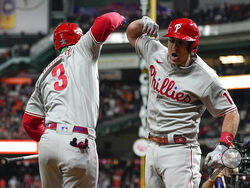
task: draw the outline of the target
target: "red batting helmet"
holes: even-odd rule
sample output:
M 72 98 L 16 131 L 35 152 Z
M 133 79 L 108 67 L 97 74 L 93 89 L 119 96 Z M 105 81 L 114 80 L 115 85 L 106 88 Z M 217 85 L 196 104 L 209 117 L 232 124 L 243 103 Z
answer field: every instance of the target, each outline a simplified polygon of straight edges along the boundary
M 173 20 L 170 24 L 167 31 L 167 34 L 162 37 L 171 37 L 193 42 L 190 48 L 190 52 L 195 54 L 196 53 L 198 49 L 199 37 L 199 30 L 195 22 L 189 19 L 185 18 L 180 18 Z
M 83 36 L 83 32 L 79 26 L 73 23 L 64 23 L 58 26 L 57 27 L 54 32 L 54 45 L 56 50 L 57 50 L 61 48 L 69 45 L 76 44 L 81 37 Z

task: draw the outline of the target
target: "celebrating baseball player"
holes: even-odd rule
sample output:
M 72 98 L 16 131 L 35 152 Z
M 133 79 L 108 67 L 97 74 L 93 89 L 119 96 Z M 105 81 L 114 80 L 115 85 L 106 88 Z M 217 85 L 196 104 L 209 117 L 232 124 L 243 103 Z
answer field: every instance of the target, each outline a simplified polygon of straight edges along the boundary
M 64 23 L 58 26 L 54 32 L 54 43 L 55 49 L 59 51 L 60 55 L 51 62 L 43 71 L 36 83 L 35 90 L 28 102 L 23 118 L 23 125 L 28 135 L 33 139 L 39 142 L 39 168 L 43 188 L 58 188 L 62 187 L 69 188 L 93 188 L 97 187 L 98 171 L 99 170 L 95 139 L 96 136 L 95 131 L 98 115 L 99 107 L 99 85 L 98 68 L 97 63 L 103 43 L 111 33 L 117 28 L 125 24 L 125 18 L 116 12 L 111 12 L 98 17 L 89 31 L 84 35 L 79 26 L 73 23 Z
M 145 179 L 147 188 L 182 188 L 186 187 L 195 188 L 199 188 L 201 174 L 199 173 L 200 167 L 201 151 L 197 140 L 198 136 L 200 119 L 206 108 L 213 117 L 224 117 L 220 142 L 213 152 L 209 153 L 206 161 L 209 166 L 215 166 L 221 163 L 220 158 L 222 154 L 230 145 L 238 128 L 239 116 L 237 109 L 227 90 L 222 85 L 215 71 L 208 66 L 196 53 L 198 49 L 199 37 L 199 31 L 196 23 L 189 19 L 185 18 L 180 18 L 172 21 L 169 26 L 167 32 L 163 37 L 168 37 L 168 45 L 166 47 L 157 40 L 152 37 L 158 37 L 159 26 L 153 20 L 146 16 L 143 17 L 130 23 L 127 29 L 127 37 L 131 45 L 135 48 L 137 53 L 145 60 L 149 73 L 149 92 L 147 110 L 147 126 L 149 143 L 146 155 Z

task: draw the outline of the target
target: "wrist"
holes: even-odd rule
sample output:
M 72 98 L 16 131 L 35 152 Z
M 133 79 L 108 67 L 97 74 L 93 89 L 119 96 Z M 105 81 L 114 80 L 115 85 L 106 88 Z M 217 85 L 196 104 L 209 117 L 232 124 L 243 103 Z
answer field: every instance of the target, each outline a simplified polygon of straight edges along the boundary
M 216 177 L 216 178 L 212 180 L 212 179 L 209 178 L 208 181 L 213 184 L 217 181 L 218 177 Z
M 220 145 L 222 145 L 228 148 L 230 147 L 225 143 L 223 142 L 220 142 Z
M 230 145 L 231 145 L 234 138 L 233 134 L 229 132 L 224 131 L 224 132 L 221 133 L 220 142 L 221 145 L 225 145 L 226 147 L 230 147 Z

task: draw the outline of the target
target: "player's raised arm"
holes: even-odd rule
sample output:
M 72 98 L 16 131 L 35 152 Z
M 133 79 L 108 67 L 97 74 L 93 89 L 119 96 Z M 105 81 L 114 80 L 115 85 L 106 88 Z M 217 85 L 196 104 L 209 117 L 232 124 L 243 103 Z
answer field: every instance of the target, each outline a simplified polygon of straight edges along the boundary
M 111 32 L 112 32 L 119 27 L 124 25 L 126 22 L 126 21 L 125 17 L 115 12 L 110 12 L 97 17 L 92 27 L 91 28 L 91 32 L 92 36 L 96 42 L 103 42 L 107 39 Z
M 144 16 L 140 19 L 136 20 L 129 24 L 129 25 L 126 31 L 127 37 L 130 43 L 134 48 L 137 38 L 141 36 L 141 35 L 145 33 L 149 36 L 153 37 L 157 37 L 158 35 L 159 27 L 157 23 L 156 23 L 150 18 L 146 16 Z

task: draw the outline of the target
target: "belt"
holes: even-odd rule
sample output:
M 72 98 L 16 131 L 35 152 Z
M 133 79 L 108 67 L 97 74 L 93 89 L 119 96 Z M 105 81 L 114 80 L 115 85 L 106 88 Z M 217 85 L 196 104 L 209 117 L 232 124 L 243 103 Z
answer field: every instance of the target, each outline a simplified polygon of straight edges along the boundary
M 168 137 L 162 136 L 164 137 L 158 137 L 150 135 L 148 136 L 149 140 L 155 142 L 159 144 L 171 144 L 169 141 Z M 177 135 L 176 134 L 173 138 L 173 142 L 176 144 L 185 144 L 187 139 L 185 137 Z
M 73 132 L 75 132 L 80 133 L 88 135 L 89 134 L 88 129 L 88 128 L 78 126 L 74 126 L 73 128 Z M 54 130 L 58 129 L 57 128 L 57 123 L 49 123 L 51 124 L 47 124 L 46 127 L 46 128 Z M 66 125 L 65 127 L 62 126 L 61 128 L 63 132 L 63 129 L 67 129 Z

